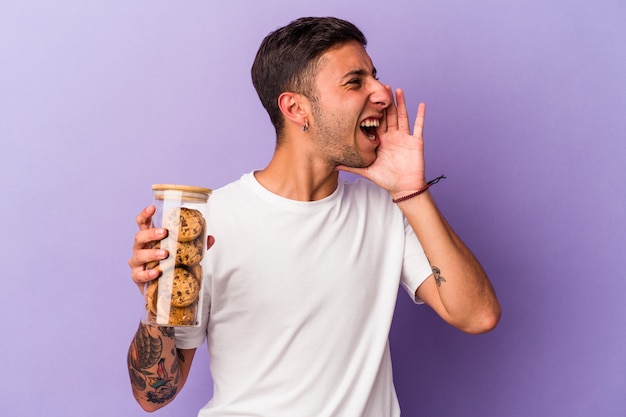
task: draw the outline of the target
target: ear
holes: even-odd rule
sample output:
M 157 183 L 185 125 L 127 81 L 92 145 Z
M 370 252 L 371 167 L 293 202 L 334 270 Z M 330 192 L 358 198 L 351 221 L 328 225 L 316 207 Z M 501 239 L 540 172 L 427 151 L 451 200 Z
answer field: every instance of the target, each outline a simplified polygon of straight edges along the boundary
M 309 115 L 309 103 L 307 98 L 299 94 L 291 92 L 283 92 L 278 99 L 278 105 L 287 122 L 288 120 L 299 126 L 303 126 L 307 120 L 307 116 Z

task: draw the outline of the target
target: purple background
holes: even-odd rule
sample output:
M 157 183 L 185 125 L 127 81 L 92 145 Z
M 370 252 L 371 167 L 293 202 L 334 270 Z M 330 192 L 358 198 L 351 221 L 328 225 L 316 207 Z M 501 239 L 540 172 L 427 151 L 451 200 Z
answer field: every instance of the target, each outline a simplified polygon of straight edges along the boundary
M 504 307 L 500 327 L 485 336 L 468 336 L 448 327 L 426 307 L 414 307 L 402 292 L 391 337 L 398 390 L 405 417 L 626 416 L 625 231 L 626 75 L 626 4 L 621 0 L 582 1 L 574 0 L 454 1 L 450 0 L 356 1 L 316 0 L 312 6 L 290 1 L 47 1 L 4 0 L 0 5 L 0 203 L 2 310 L 0 325 L 0 416 L 44 415 L 57 417 L 144 416 L 129 392 L 125 353 L 144 308 L 142 298 L 130 279 L 128 267 L 136 213 L 151 201 L 151 183 L 166 182 L 218 187 L 266 163 L 273 150 L 273 131 L 252 87 L 248 72 L 260 40 L 270 31 L 301 15 L 334 15 L 354 21 L 370 39 L 369 49 L 383 81 L 406 89 L 412 114 L 421 100 L 428 104 L 426 128 L 428 176 L 449 176 L 432 191 L 447 218 L 484 263 Z M 155 416 L 192 416 L 211 396 L 207 354 L 198 352 L 188 384 L 176 401 Z

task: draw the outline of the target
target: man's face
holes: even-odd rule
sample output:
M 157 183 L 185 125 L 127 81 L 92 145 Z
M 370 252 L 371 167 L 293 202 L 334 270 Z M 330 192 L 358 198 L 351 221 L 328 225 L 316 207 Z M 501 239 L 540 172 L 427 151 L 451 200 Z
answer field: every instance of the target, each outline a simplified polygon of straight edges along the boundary
M 351 167 L 367 167 L 376 160 L 376 150 L 380 142 L 375 128 L 381 123 L 384 116 L 384 110 L 392 101 L 390 94 L 376 78 L 376 71 L 364 47 L 357 42 L 350 42 L 326 52 L 320 59 L 318 70 L 314 83 L 316 100 L 312 101 L 312 134 L 320 156 L 332 166 L 343 165 Z

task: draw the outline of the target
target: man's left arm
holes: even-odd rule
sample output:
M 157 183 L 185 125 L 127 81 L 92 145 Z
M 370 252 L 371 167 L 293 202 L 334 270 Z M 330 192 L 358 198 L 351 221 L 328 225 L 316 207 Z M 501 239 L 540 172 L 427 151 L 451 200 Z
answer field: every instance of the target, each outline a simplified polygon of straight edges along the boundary
M 470 333 L 482 333 L 493 329 L 500 319 L 500 307 L 494 291 L 481 265 L 472 253 L 456 234 L 439 211 L 430 193 L 427 191 L 417 196 L 397 203 L 404 214 L 419 240 L 431 265 L 433 273 L 417 290 L 415 296 L 433 308 L 446 322 L 463 331 Z
M 401 209 L 418 238 L 431 265 L 433 273 L 417 290 L 415 295 L 429 305 L 448 323 L 468 333 L 481 333 L 494 329 L 501 315 L 500 306 L 488 278 L 477 260 L 448 224 L 438 209 L 426 187 L 425 176 L 423 127 L 425 118 L 425 104 L 419 104 L 412 134 L 410 126 L 403 89 L 395 89 L 397 104 L 393 102 L 386 108 L 386 116 L 378 131 L 380 139 L 376 162 L 365 168 L 336 167 L 337 169 L 358 174 L 369 179 L 387 191 Z M 392 97 L 393 93 L 390 86 L 385 86 Z

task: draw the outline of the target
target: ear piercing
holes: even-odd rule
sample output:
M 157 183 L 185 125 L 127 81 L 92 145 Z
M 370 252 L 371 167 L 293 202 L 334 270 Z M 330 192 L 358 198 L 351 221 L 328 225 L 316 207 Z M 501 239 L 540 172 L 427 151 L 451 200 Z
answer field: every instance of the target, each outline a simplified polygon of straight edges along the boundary
M 306 133 L 307 133 L 309 129 L 309 125 L 308 121 L 306 121 L 304 126 L 302 126 L 302 131 Z

